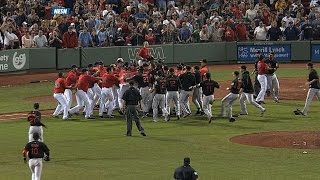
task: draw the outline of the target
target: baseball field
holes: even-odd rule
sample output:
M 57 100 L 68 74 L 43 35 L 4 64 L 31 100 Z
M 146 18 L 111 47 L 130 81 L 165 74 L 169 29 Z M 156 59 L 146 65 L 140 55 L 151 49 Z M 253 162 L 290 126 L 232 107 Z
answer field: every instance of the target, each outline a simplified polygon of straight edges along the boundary
M 307 116 L 295 116 L 293 110 L 303 107 L 308 88 L 305 84 L 308 72 L 304 64 L 280 64 L 280 68 L 277 73 L 280 83 L 280 104 L 275 103 L 269 96 L 264 106 L 268 109 L 262 118 L 259 111 L 252 106 L 248 105 L 249 116 L 239 116 L 236 122 L 231 123 L 226 119 L 217 118 L 209 125 L 205 117 L 193 115 L 178 121 L 174 117 L 170 122 L 160 121 L 156 123 L 150 118 L 142 119 L 142 124 L 146 131 L 147 136 L 143 138 L 133 126 L 133 137 L 124 137 L 126 121 L 115 111 L 116 119 L 94 119 L 86 120 L 81 116 L 72 116 L 71 120 L 65 121 L 51 117 L 52 110 L 57 105 L 52 96 L 53 81 L 56 74 L 0 76 L 0 121 L 0 180 L 26 180 L 32 178 L 28 165 L 23 163 L 21 151 L 28 140 L 28 134 L 29 125 L 25 117 L 26 112 L 32 110 L 33 102 L 40 102 L 40 108 L 45 116 L 41 121 L 49 127 L 44 130 L 44 141 L 51 150 L 51 162 L 44 162 L 42 179 L 47 180 L 164 180 L 173 179 L 173 170 L 182 164 L 183 158 L 187 156 L 191 158 L 191 164 L 197 171 L 201 180 L 283 180 L 320 179 L 319 169 L 320 153 L 320 129 L 319 116 L 320 102 L 315 98 Z M 225 90 L 230 84 L 232 77 L 231 73 L 235 70 L 239 70 L 237 65 L 215 65 L 210 68 L 213 78 L 221 84 L 221 88 L 215 92 L 215 101 L 213 105 L 213 113 L 216 118 L 219 114 L 221 106 L 220 100 L 229 92 Z M 240 112 L 238 100 L 233 107 L 234 114 Z M 314 66 L 320 72 L 320 63 Z M 254 134 L 248 137 L 242 136 L 247 134 Z M 41 83 L 29 83 L 36 80 Z M 248 70 L 252 70 L 251 64 Z

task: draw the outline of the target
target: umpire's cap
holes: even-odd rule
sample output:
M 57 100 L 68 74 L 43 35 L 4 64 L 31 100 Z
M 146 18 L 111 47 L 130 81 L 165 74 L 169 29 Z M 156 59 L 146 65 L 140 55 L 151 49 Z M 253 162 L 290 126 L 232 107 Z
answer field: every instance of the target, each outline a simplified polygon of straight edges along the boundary
M 33 107 L 35 108 L 33 109 L 39 109 L 39 103 L 34 103 Z
M 190 158 L 189 157 L 185 157 L 184 160 L 184 165 L 189 165 L 190 163 Z
M 38 140 L 40 137 L 39 133 L 34 133 L 33 135 L 33 139 L 36 140 Z

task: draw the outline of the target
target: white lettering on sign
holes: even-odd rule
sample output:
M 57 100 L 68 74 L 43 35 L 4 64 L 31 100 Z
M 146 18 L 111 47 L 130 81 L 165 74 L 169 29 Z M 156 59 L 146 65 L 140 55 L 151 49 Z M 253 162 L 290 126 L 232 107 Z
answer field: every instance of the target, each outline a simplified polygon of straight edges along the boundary
M 21 69 L 25 66 L 27 58 L 26 60 L 26 54 L 23 53 L 23 54 L 18 55 L 18 54 L 16 51 L 13 56 L 13 65 L 17 70 Z
M 0 71 L 4 71 L 8 70 L 8 64 L 0 64 Z
M 0 56 L 0 61 L 5 61 L 6 63 L 9 59 L 9 56 L 7 55 L 4 55 Z
M 164 60 L 166 58 L 165 55 L 164 51 L 162 47 L 157 47 L 153 48 L 149 48 L 150 54 L 152 56 L 156 59 Z M 139 52 L 140 48 L 128 48 L 128 56 L 130 60 L 136 60 Z
M 68 14 L 68 9 L 54 9 L 53 12 L 55 14 Z

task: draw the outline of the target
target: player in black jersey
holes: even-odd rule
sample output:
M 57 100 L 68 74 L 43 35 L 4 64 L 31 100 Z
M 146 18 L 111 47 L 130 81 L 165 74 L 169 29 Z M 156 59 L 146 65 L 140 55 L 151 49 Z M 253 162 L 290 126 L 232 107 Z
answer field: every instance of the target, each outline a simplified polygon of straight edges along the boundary
M 202 87 L 203 96 L 204 94 L 203 101 L 203 108 L 204 112 L 207 116 L 209 121 L 209 123 L 211 123 L 213 115 L 212 114 L 212 104 L 214 100 L 214 89 L 220 87 L 218 83 L 215 81 L 211 79 L 211 75 L 210 73 L 206 73 L 206 80 L 201 82 L 200 85 L 201 89 Z
M 42 123 L 41 122 L 41 114 L 39 110 L 39 103 L 34 103 L 34 110 L 28 113 L 27 120 L 28 120 L 30 124 L 29 133 L 28 131 L 29 142 L 33 141 L 33 135 L 34 133 L 38 133 L 40 137 L 39 140 L 39 141 L 43 142 L 43 127 L 47 127 Z
M 32 173 L 32 180 L 40 180 L 42 172 L 42 159 L 44 158 L 45 161 L 49 161 L 50 159 L 50 155 L 49 151 L 50 151 L 47 146 L 47 145 L 42 142 L 39 141 L 40 136 L 38 133 L 34 133 L 33 136 L 34 141 L 27 143 L 22 152 L 24 161 L 26 164 L 27 160 L 27 156 L 29 158 L 28 165 L 29 163 L 29 167 Z
M 197 110 L 196 114 L 203 114 L 202 102 L 202 98 L 201 87 L 197 86 L 193 89 L 193 91 L 192 100 L 198 110 Z M 199 66 L 195 66 L 194 69 L 195 80 L 197 85 L 199 85 L 201 83 L 202 79 L 201 72 L 200 73 L 200 68 Z
M 175 70 L 172 68 L 169 69 L 169 74 L 166 79 L 167 92 L 166 97 L 166 107 L 169 114 L 170 114 L 170 106 L 173 101 L 174 106 L 175 104 L 176 115 L 179 121 L 180 117 L 180 110 L 179 95 L 179 91 L 181 88 L 181 83 L 179 78 L 176 74 L 175 76 Z
M 279 63 L 275 60 L 274 53 L 270 53 L 269 56 L 269 58 L 264 62 L 269 65 L 269 70 L 267 73 L 267 81 L 268 85 L 267 92 L 269 91 L 271 94 L 273 98 L 276 103 L 279 103 L 279 81 L 276 75 L 276 71 L 277 71 L 279 67 Z
M 162 71 L 158 71 L 155 77 L 155 81 L 153 89 L 150 91 L 155 92 L 152 105 L 153 113 L 153 121 L 157 123 L 158 109 L 159 106 L 162 111 L 164 118 L 165 116 L 165 121 L 167 121 L 169 120 L 169 116 L 168 112 L 166 108 L 166 100 L 165 96 L 167 91 L 167 86 L 166 79 Z
M 233 104 L 237 99 L 239 95 L 239 91 L 240 91 L 242 84 L 240 76 L 239 78 L 239 73 L 238 71 L 234 71 L 233 74 L 234 79 L 231 84 L 230 88 L 226 88 L 231 92 L 223 98 L 221 102 L 222 102 L 221 114 L 223 118 L 224 117 L 229 118 L 230 123 L 231 122 L 234 122 L 236 119 L 233 117 L 232 112 L 232 106 Z

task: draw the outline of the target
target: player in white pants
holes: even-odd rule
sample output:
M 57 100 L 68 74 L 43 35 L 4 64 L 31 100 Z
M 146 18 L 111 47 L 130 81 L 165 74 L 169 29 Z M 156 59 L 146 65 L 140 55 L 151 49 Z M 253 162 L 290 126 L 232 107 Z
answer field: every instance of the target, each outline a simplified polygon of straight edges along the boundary
M 230 93 L 223 98 L 221 102 L 222 102 L 221 111 L 221 116 L 225 118 L 229 118 L 230 123 L 231 122 L 233 122 L 236 120 L 233 116 L 232 111 L 232 106 L 237 99 L 239 95 L 239 93 L 241 86 L 241 80 L 239 77 L 239 73 L 238 71 L 234 71 L 233 73 L 234 79 L 232 82 L 231 87 L 226 89 L 230 91 Z
M 274 53 L 270 53 L 269 55 L 269 59 L 265 60 L 266 64 L 268 64 L 269 68 L 268 72 L 267 73 L 267 77 L 268 89 L 270 92 L 273 98 L 276 103 L 279 103 L 279 81 L 277 77 L 276 72 L 279 67 L 279 66 L 278 62 L 274 59 Z
M 247 67 L 245 65 L 241 66 L 240 70 L 242 74 L 242 80 L 241 78 L 242 84 L 240 92 L 242 92 L 240 96 L 240 108 L 241 110 L 240 115 L 248 115 L 247 107 L 246 106 L 246 101 L 247 101 L 253 105 L 261 111 L 261 116 L 265 112 L 265 108 L 260 105 L 254 101 L 253 95 L 254 91 L 253 85 L 250 77 L 250 73 L 247 71 Z
M 305 84 L 309 86 L 309 88 L 305 104 L 303 109 L 301 112 L 298 108 L 297 110 L 298 111 L 294 113 L 297 115 L 302 115 L 306 116 L 308 112 L 309 108 L 314 97 L 315 95 L 320 102 L 320 87 L 319 76 L 317 72 L 314 68 L 314 67 L 313 63 L 309 63 L 308 62 L 307 67 L 309 71 L 309 73 L 308 82 Z
M 158 71 L 156 76 L 156 80 L 154 84 L 154 88 L 150 91 L 154 91 L 155 93 L 153 100 L 152 106 L 153 110 L 153 121 L 156 122 L 157 122 L 158 111 L 158 107 L 160 107 L 162 111 L 164 118 L 165 116 L 165 121 L 169 121 L 169 115 L 165 105 L 166 101 L 165 94 L 166 96 L 166 80 L 165 78 L 161 72 L 162 71 Z
M 206 114 L 208 118 L 208 122 L 211 123 L 213 117 L 212 112 L 212 106 L 214 99 L 214 89 L 220 87 L 218 83 L 216 81 L 212 80 L 211 79 L 211 75 L 210 73 L 206 73 L 205 76 L 206 76 L 206 80 L 201 82 L 200 85 L 200 86 L 202 89 L 204 97 L 203 98 L 203 110 L 205 114 Z
M 35 103 L 34 106 L 34 110 L 29 113 L 27 118 L 30 124 L 30 127 L 28 132 L 29 142 L 34 141 L 33 136 L 34 133 L 38 133 L 40 137 L 39 140 L 39 141 L 43 142 L 44 141 L 43 136 L 43 127 L 47 127 L 41 122 L 41 114 L 39 110 L 39 103 Z
M 38 133 L 34 133 L 33 136 L 34 141 L 27 143 L 22 152 L 24 161 L 26 164 L 28 156 L 29 160 L 28 164 L 30 169 L 32 173 L 32 180 L 41 180 L 42 170 L 43 165 L 42 161 L 43 157 L 45 161 L 49 161 L 50 159 L 49 155 L 50 155 L 48 147 L 42 142 L 38 141 L 39 139 L 39 135 Z
M 168 112 L 169 116 L 170 114 L 170 107 L 172 103 L 173 103 L 176 108 L 176 114 L 178 121 L 181 117 L 180 110 L 179 93 L 179 89 L 181 89 L 181 83 L 179 77 L 175 75 L 175 72 L 173 68 L 170 68 L 169 71 L 169 75 L 166 79 L 167 86 L 166 103 L 166 108 Z
M 191 96 L 193 92 L 192 89 L 195 87 L 196 83 L 195 77 L 193 73 L 191 73 L 191 68 L 190 66 L 186 66 L 186 72 L 180 75 L 179 78 L 181 82 L 181 86 L 182 86 L 180 93 L 180 103 L 181 111 L 184 115 L 184 117 L 191 115 L 191 111 L 189 101 L 189 96 Z
M 256 102 L 263 105 L 265 96 L 267 89 L 267 77 L 266 75 L 269 70 L 268 65 L 265 63 L 263 58 L 261 56 L 257 64 L 257 71 L 258 75 L 257 78 L 260 84 L 261 88 L 259 94 L 257 95 Z
M 71 88 L 70 86 L 66 86 L 66 83 L 64 78 L 64 74 L 63 72 L 59 72 L 58 74 L 58 78 L 55 82 L 54 91 L 53 97 L 57 100 L 58 104 L 53 114 L 53 116 L 57 117 L 62 110 L 63 112 L 63 118 L 64 120 L 68 119 L 68 103 L 64 95 L 65 89 L 67 88 Z

